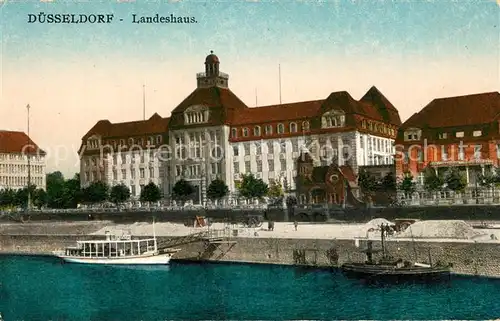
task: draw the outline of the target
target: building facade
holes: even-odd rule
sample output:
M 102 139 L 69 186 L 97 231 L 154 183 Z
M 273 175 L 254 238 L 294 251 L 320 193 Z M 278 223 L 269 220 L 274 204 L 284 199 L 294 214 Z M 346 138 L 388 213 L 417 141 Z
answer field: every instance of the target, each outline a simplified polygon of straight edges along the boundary
M 155 113 L 149 120 L 119 123 L 112 123 L 107 120 L 100 120 L 82 139 L 82 143 L 79 151 L 80 159 L 80 176 L 82 188 L 88 186 L 91 182 L 102 181 L 112 186 L 122 183 L 130 188 L 132 198 L 140 196 L 141 188 L 149 183 L 153 182 L 163 188 L 165 172 L 164 166 L 165 162 L 161 161 L 161 146 L 168 144 L 168 118 L 163 118 Z
M 28 183 L 42 189 L 46 189 L 46 168 L 45 159 L 46 153 L 37 146 L 24 132 L 0 130 L 0 190 L 5 189 L 21 189 L 27 187 Z
M 204 61 L 205 71 L 197 74 L 197 88 L 172 110 L 170 119 L 165 119 L 164 131 L 155 133 L 164 136 L 165 146 L 161 147 L 162 160 L 158 166 L 163 168 L 162 185 L 166 199 L 170 196 L 175 182 L 182 178 L 190 181 L 197 191 L 192 201 L 202 204 L 206 201 L 206 190 L 211 181 L 217 177 L 223 179 L 228 186 L 233 199 L 237 198 L 237 188 L 242 174 L 251 173 L 267 182 L 277 180 L 295 191 L 297 184 L 297 159 L 301 152 L 309 152 L 316 166 L 328 166 L 334 159 L 342 166 L 350 166 L 356 174 L 359 166 L 393 164 L 393 143 L 401 121 L 397 110 L 374 86 L 358 101 L 344 91 L 331 93 L 326 99 L 250 108 L 229 89 L 229 76 L 220 71 L 220 59 L 212 53 Z M 91 137 L 89 132 L 82 142 L 83 147 Z M 88 171 L 83 163 L 82 173 Z M 133 130 L 122 134 L 133 135 Z M 103 172 L 110 165 L 104 164 Z M 142 122 L 144 129 L 149 125 Z M 103 179 L 110 178 L 104 174 Z
M 463 96 L 434 99 L 419 112 L 410 117 L 400 128 L 396 142 L 396 174 L 400 179 L 407 173 L 411 174 L 419 185 L 424 185 L 424 170 L 429 167 L 435 170 L 438 175 L 442 176 L 451 168 L 458 168 L 466 179 L 469 186 L 475 186 L 479 175 L 492 170 L 499 165 L 500 153 L 500 92 L 490 92 Z

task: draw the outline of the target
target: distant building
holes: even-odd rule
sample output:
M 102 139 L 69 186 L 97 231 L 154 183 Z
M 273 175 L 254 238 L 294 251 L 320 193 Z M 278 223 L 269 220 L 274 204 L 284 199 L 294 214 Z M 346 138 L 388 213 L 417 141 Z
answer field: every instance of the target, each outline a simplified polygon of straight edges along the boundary
M 28 176 L 30 176 L 30 182 L 38 188 L 46 189 L 46 168 L 45 159 L 46 153 L 37 146 L 24 132 L 0 130 L 0 189 L 20 189 L 28 186 Z M 31 171 L 28 171 L 28 155 L 30 158 L 29 163 Z
M 453 167 L 458 168 L 465 176 L 469 185 L 475 185 L 478 174 L 490 171 L 499 165 L 500 153 L 500 92 L 490 92 L 463 96 L 434 99 L 418 113 L 416 113 L 403 123 L 399 130 L 396 145 L 399 156 L 396 156 L 396 175 L 402 178 L 405 172 L 411 173 L 419 185 L 424 183 L 424 169 L 428 167 L 433 168 L 439 175 Z
M 110 179 L 112 170 L 108 155 L 101 167 L 96 167 L 99 162 L 96 154 L 100 149 L 100 144 L 123 140 L 130 144 L 151 135 L 161 136 L 163 146 L 160 152 L 164 156 L 155 169 L 160 169 L 158 180 L 161 184 L 166 198 L 170 196 L 175 182 L 182 178 L 191 182 L 197 191 L 193 198 L 195 203 L 204 203 L 206 199 L 206 190 L 211 181 L 217 177 L 223 179 L 228 186 L 232 197 L 237 197 L 237 188 L 241 174 L 252 173 L 266 182 L 276 180 L 283 184 L 287 182 L 291 190 L 296 189 L 297 161 L 300 151 L 308 151 L 316 166 L 328 166 L 335 157 L 341 166 L 350 166 L 355 173 L 359 166 L 393 164 L 393 143 L 401 121 L 397 110 L 374 86 L 358 101 L 344 91 L 331 93 L 327 99 L 250 108 L 229 89 L 229 76 L 220 71 L 220 59 L 212 53 L 204 61 L 205 71 L 197 74 L 197 88 L 172 110 L 170 119 L 157 116 L 157 121 L 134 122 L 134 126 L 112 124 L 108 121 L 100 121 L 83 137 L 82 146 L 93 146 L 94 152 L 89 149 L 83 153 L 81 174 L 83 184 L 99 179 L 114 183 L 123 182 L 129 186 L 139 186 L 139 182 L 129 178 L 131 165 L 121 165 L 117 167 L 116 179 Z M 116 126 L 122 126 L 119 134 L 109 134 L 108 129 Z M 133 170 L 136 176 L 142 165 L 137 165 Z M 150 177 L 145 175 L 142 182 L 146 184 Z

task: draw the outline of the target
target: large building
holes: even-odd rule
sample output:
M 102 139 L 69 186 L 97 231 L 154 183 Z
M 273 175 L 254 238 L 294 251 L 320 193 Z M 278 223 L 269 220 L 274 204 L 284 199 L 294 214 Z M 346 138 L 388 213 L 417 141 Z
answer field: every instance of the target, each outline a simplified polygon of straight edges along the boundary
M 113 183 L 122 182 L 137 189 L 139 185 L 147 184 L 149 179 L 155 180 L 162 186 L 166 199 L 170 196 L 174 183 L 183 177 L 196 187 L 195 202 L 204 204 L 207 185 L 217 177 L 222 178 L 230 189 L 232 196 L 236 196 L 238 183 L 242 173 L 252 173 L 267 182 L 273 179 L 288 183 L 292 190 L 296 188 L 297 160 L 301 151 L 308 151 L 316 166 L 329 165 L 333 160 L 342 166 L 350 166 L 356 174 L 359 166 L 393 164 L 393 143 L 401 121 L 397 110 L 374 86 L 358 101 L 345 91 L 331 93 L 326 99 L 250 108 L 229 89 L 229 76 L 221 71 L 219 58 L 211 52 L 204 61 L 205 71 L 197 74 L 197 88 L 172 110 L 171 118 L 162 118 L 156 115 L 152 119 L 140 122 L 113 124 L 106 120 L 100 121 L 83 138 L 82 147 L 87 146 L 82 158 L 82 180 L 84 184 L 99 179 Z M 157 148 L 159 160 L 150 170 L 159 172 L 160 177 L 137 174 L 142 166 L 124 162 L 115 175 L 111 174 L 116 163 L 109 160 L 113 157 L 122 158 L 131 153 L 127 150 L 117 155 L 100 153 L 102 144 L 122 143 L 128 145 L 144 140 L 151 135 L 159 138 L 156 142 L 165 145 Z M 137 180 L 130 180 L 132 174 Z M 121 128 L 114 131 L 110 128 Z
M 424 169 L 431 166 L 438 174 L 442 174 L 452 167 L 460 168 L 470 185 L 475 185 L 478 174 L 490 171 L 499 165 L 500 153 L 500 92 L 490 92 L 463 96 L 434 99 L 419 112 L 410 117 L 400 128 L 396 142 L 396 172 L 398 177 L 402 177 L 406 173 L 411 173 L 419 184 L 424 184 Z
M 46 153 L 37 146 L 24 132 L 0 130 L 0 190 L 5 189 L 19 189 L 27 187 L 29 182 L 39 188 L 46 189 L 46 180 L 45 173 L 46 169 L 45 160 Z

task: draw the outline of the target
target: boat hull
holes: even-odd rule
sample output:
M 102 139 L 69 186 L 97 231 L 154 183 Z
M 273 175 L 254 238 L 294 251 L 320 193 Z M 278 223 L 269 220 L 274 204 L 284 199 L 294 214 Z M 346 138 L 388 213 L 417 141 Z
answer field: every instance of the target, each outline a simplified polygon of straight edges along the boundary
M 362 279 L 369 281 L 392 281 L 396 282 L 415 281 L 429 282 L 449 280 L 451 276 L 449 268 L 442 267 L 444 268 L 436 267 L 430 268 L 420 267 L 398 268 L 390 266 L 378 266 L 376 265 L 370 266 L 358 264 L 344 264 L 341 268 L 344 275 L 350 278 Z
M 64 261 L 69 263 L 88 264 L 111 265 L 168 265 L 173 255 L 169 254 L 158 254 L 156 255 L 130 257 L 84 257 L 66 256 L 56 255 Z

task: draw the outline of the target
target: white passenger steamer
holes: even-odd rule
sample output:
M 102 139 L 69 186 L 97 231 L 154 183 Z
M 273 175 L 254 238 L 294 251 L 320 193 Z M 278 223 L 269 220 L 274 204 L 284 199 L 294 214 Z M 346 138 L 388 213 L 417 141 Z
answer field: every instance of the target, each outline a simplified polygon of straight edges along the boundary
M 53 254 L 67 262 L 73 263 L 88 264 L 123 265 L 165 265 L 169 263 L 173 255 L 180 250 L 172 249 L 158 250 L 158 245 L 153 223 L 153 238 L 139 239 L 134 239 L 129 235 L 124 235 L 120 237 L 106 232 L 106 240 L 100 240 L 77 241 L 77 245 L 73 247 L 68 247 L 61 251 L 54 251 Z

